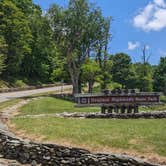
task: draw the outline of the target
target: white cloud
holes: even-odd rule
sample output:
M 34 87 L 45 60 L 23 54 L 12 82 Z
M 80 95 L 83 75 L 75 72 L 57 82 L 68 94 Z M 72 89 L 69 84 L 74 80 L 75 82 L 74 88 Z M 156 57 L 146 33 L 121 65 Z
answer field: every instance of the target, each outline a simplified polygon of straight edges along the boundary
M 138 42 L 134 42 L 136 43 L 129 41 L 128 44 L 128 50 L 134 50 L 140 46 L 140 43 Z
M 145 5 L 145 8 L 141 9 L 139 13 L 133 18 L 133 22 L 134 26 L 141 29 L 145 31 L 158 31 L 164 28 L 166 28 L 166 4 L 164 0 L 153 0 L 153 2 L 148 3 L 146 7 Z
M 158 5 L 158 6 L 165 7 L 166 7 L 166 5 L 164 1 L 165 0 L 154 0 L 154 3 Z

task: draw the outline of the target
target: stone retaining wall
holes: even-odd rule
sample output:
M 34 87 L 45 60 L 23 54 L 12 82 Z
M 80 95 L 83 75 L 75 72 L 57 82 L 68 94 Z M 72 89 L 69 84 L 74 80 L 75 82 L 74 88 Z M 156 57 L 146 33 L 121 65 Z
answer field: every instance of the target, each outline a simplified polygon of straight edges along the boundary
M 77 99 L 70 93 L 64 93 L 62 94 L 55 94 L 51 95 L 51 96 L 61 99 L 69 101 L 76 102 Z
M 112 119 L 140 119 L 138 118 L 147 119 L 162 119 L 166 118 L 166 111 L 154 111 L 150 112 L 144 112 L 127 114 L 127 113 L 124 114 L 120 113 L 118 114 L 114 113 L 110 114 L 94 113 L 65 113 L 55 114 L 60 117 L 73 118 L 84 118 L 99 119 L 99 118 L 102 119 L 102 118 L 109 119 L 109 118 Z
M 9 134 L 0 131 L 0 152 L 3 156 L 4 158 L 17 160 L 18 161 L 23 164 L 30 164 L 33 166 L 37 166 L 35 165 L 39 164 L 43 166 L 160 166 L 158 165 L 153 164 L 137 159 L 122 155 L 100 154 L 92 154 L 88 151 L 83 149 L 65 147 L 51 144 L 39 144 L 30 142 L 26 142 L 9 135 Z

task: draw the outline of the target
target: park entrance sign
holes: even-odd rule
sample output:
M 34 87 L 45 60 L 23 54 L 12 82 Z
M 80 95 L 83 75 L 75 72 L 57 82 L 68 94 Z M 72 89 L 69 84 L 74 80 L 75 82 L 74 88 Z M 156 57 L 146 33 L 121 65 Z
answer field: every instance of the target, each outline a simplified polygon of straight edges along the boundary
M 77 103 L 77 106 L 82 107 L 96 106 L 100 106 L 101 108 L 102 113 L 120 113 L 121 110 L 121 113 L 138 113 L 138 107 L 142 105 L 147 105 L 158 104 L 160 101 L 160 95 L 157 93 L 137 92 L 136 92 L 133 90 L 123 91 L 125 90 L 113 91 L 106 90 L 99 94 L 79 94 L 75 95 Z

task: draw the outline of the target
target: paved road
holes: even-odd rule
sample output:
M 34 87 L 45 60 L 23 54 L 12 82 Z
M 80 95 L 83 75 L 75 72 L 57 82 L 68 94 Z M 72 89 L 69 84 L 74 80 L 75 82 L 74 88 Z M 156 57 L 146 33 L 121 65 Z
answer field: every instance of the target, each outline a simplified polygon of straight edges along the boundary
M 21 91 L 17 92 L 1 93 L 0 94 L 0 102 L 2 102 L 17 98 L 22 97 L 28 96 L 36 94 L 44 93 L 49 92 L 66 90 L 72 88 L 72 86 L 70 85 L 66 85 L 62 87 L 63 86 L 61 86 L 46 88 L 31 90 Z

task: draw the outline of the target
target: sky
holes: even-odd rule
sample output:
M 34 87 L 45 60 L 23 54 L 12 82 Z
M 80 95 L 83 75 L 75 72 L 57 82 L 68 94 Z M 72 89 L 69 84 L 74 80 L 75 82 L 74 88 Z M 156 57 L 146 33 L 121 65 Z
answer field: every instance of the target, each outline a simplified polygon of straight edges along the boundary
M 149 63 L 154 64 L 154 65 L 159 63 L 161 57 L 166 57 L 166 0 L 89 0 L 90 2 L 95 3 L 96 6 L 101 8 L 102 12 L 105 17 L 111 16 L 112 20 L 110 30 L 111 35 L 112 33 L 112 38 L 109 44 L 109 53 L 114 54 L 122 52 L 126 53 L 131 56 L 133 62 L 141 62 L 142 48 L 146 45 L 147 54 L 150 58 L 149 59 Z M 66 8 L 69 0 L 33 0 L 36 4 L 40 5 L 43 11 L 45 11 L 49 8 L 51 4 L 55 3 Z

